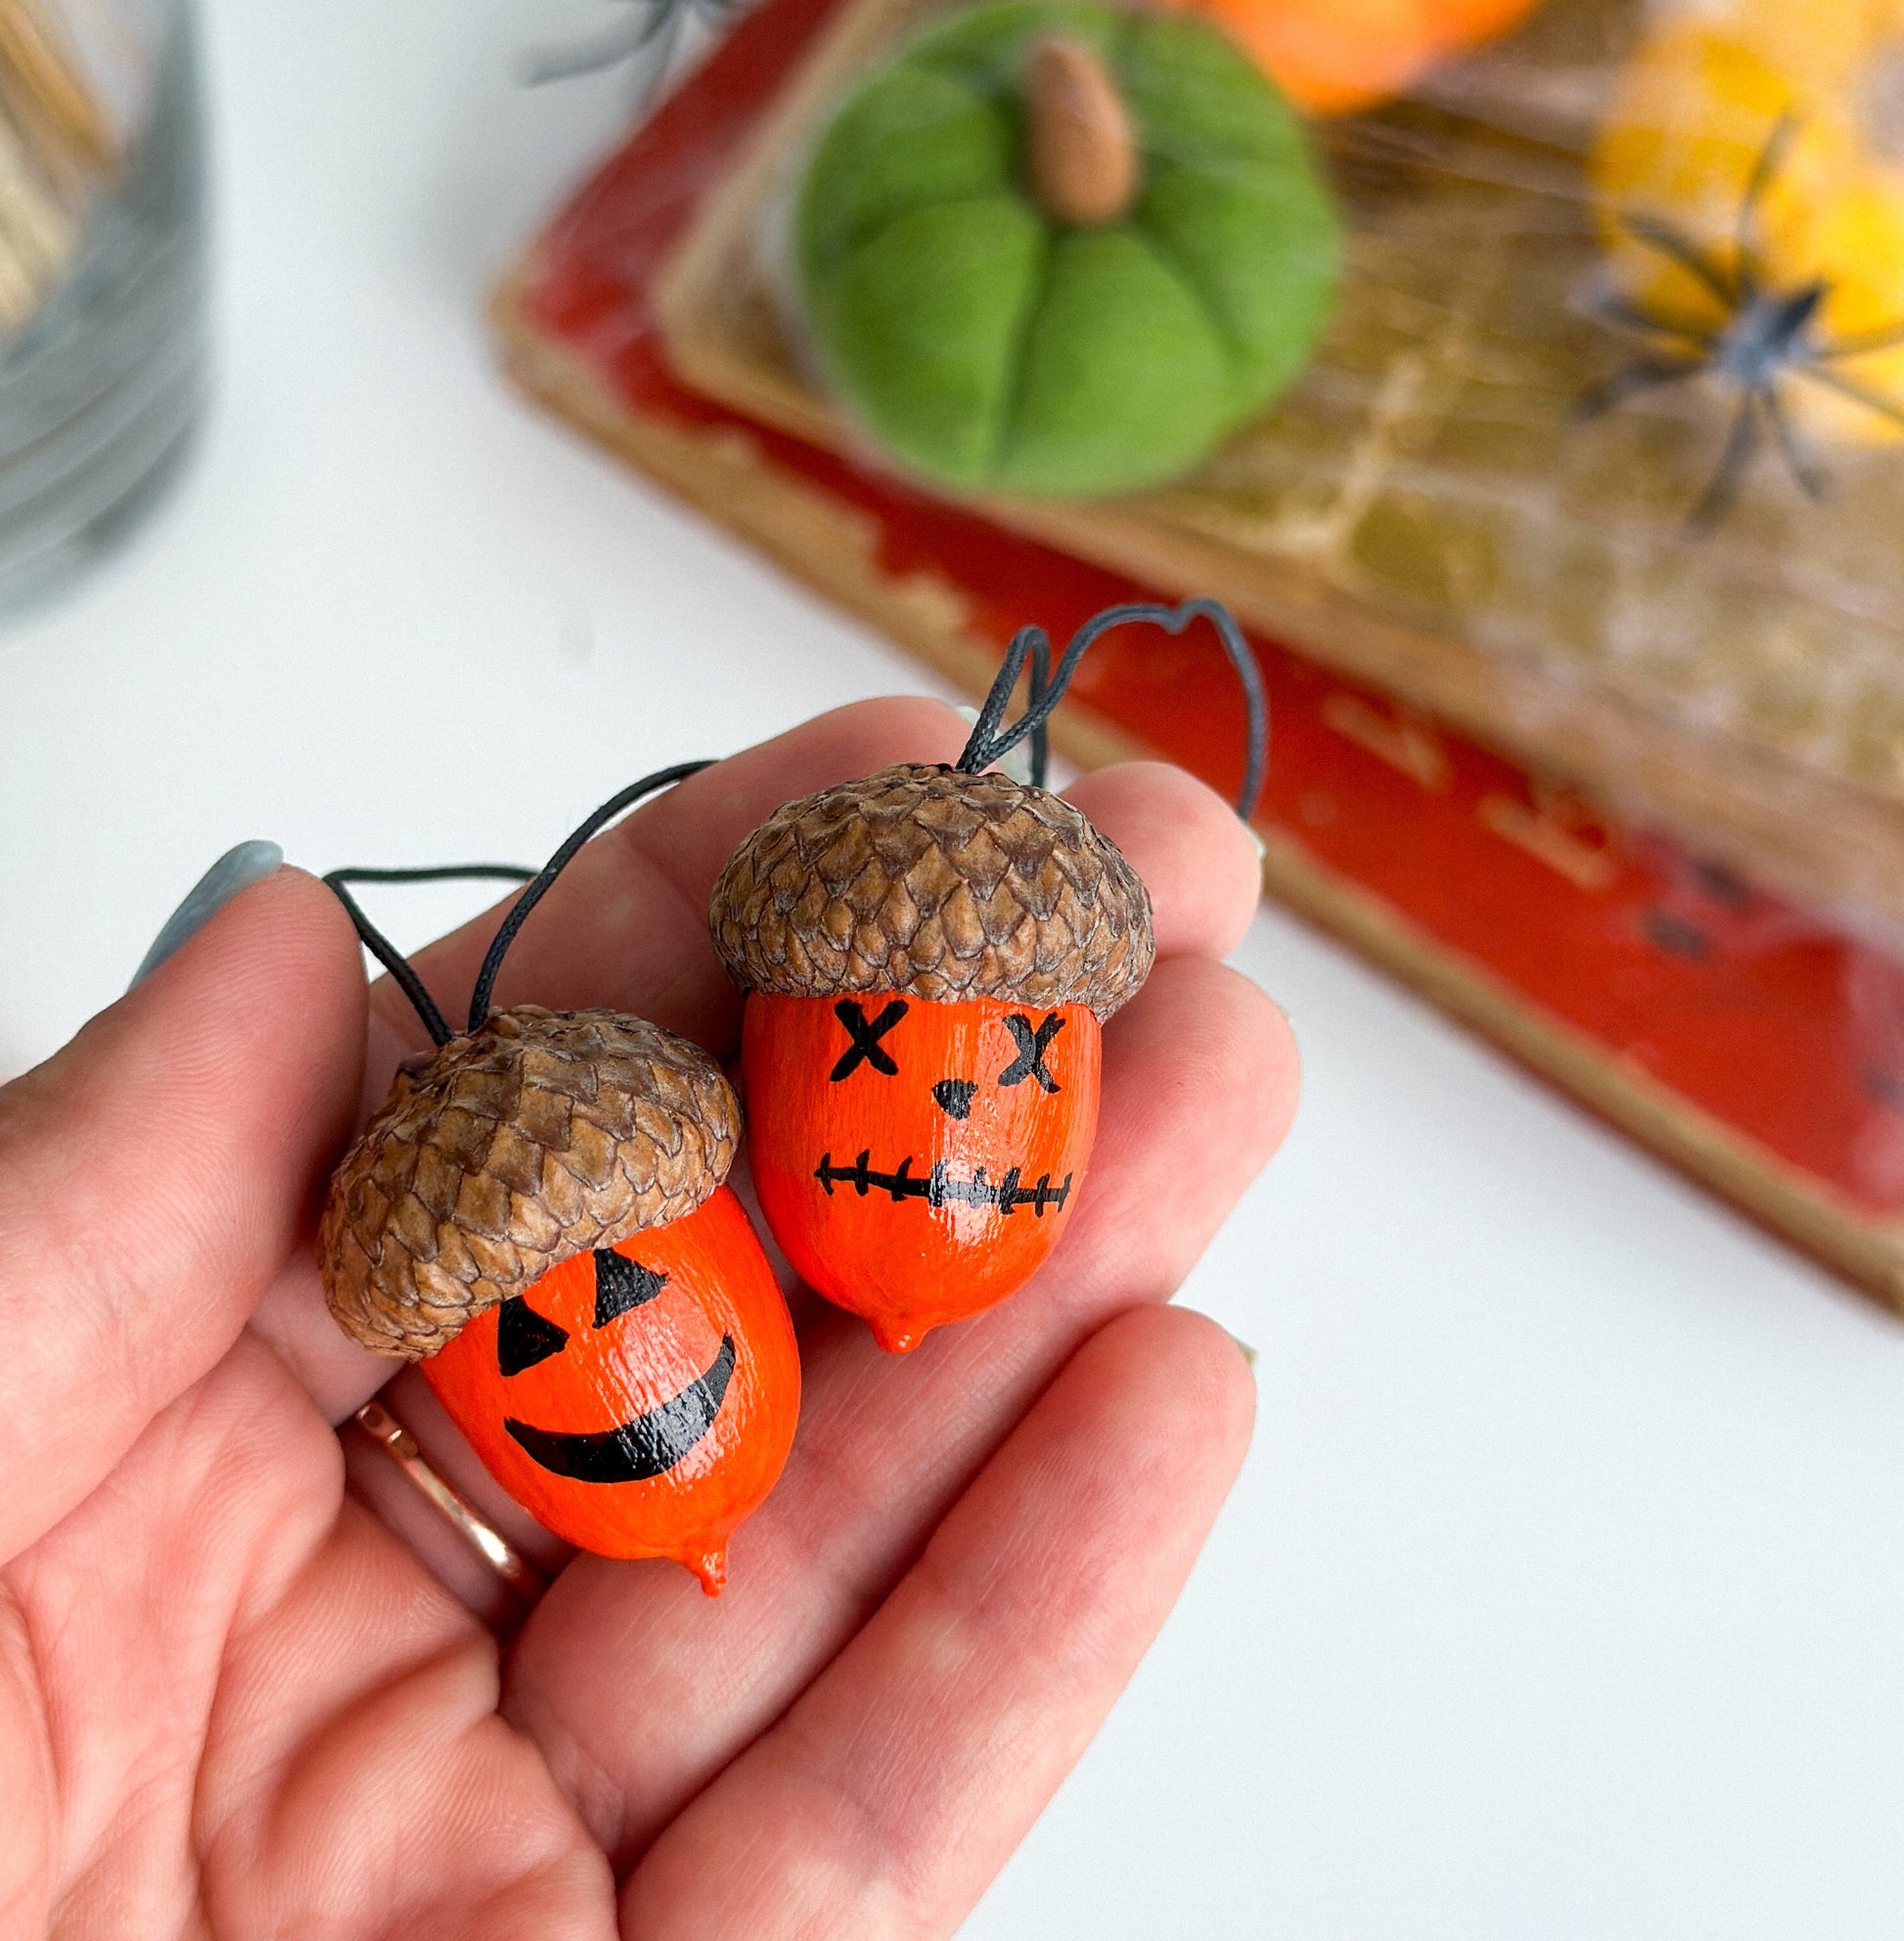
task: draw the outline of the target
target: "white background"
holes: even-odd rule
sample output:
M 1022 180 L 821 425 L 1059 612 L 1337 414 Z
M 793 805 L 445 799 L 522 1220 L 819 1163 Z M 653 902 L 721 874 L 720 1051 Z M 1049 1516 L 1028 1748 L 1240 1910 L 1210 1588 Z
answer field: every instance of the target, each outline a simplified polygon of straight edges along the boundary
M 1261 1426 L 1247 1470 L 1180 1609 L 1103 1737 L 966 1930 L 974 1937 L 1443 1937 L 1890 1941 L 1904 1923 L 1904 1332 L 1289 920 L 1267 912 L 1237 960 L 1291 1010 L 1306 1061 L 1307 1096 L 1291 1147 L 1236 1217 L 1184 1294 L 1260 1348 Z M 626 83 L 610 77 L 527 96 L 511 79 L 522 48 L 614 17 L 587 0 L 215 0 L 206 25 L 218 158 L 221 373 L 202 453 L 181 489 L 130 552 L 54 611 L 0 636 L 0 1074 L 31 1063 L 116 993 L 176 898 L 235 839 L 269 835 L 304 864 L 538 855 L 611 789 L 652 765 L 735 746 L 847 698 L 930 685 L 917 668 L 508 396 L 478 319 L 487 282 L 623 118 Z M 392 922 L 414 943 L 465 903 L 415 893 Z

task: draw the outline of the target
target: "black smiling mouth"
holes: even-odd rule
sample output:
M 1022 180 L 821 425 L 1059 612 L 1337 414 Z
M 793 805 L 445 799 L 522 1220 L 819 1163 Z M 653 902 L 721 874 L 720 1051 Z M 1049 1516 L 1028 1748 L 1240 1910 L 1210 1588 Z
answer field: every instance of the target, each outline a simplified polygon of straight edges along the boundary
M 506 1418 L 505 1429 L 535 1463 L 553 1473 L 580 1482 L 612 1484 L 650 1480 L 670 1470 L 704 1437 L 719 1412 L 735 1366 L 736 1346 L 733 1336 L 724 1333 L 714 1364 L 668 1402 L 616 1427 L 595 1432 L 559 1432 Z
M 1020 1186 L 1020 1169 L 1014 1165 L 997 1183 L 987 1180 L 983 1166 L 975 1169 L 969 1180 L 955 1179 L 942 1162 L 935 1162 L 928 1174 L 913 1175 L 911 1154 L 901 1161 L 895 1172 L 879 1172 L 869 1168 L 870 1151 L 863 1151 L 850 1167 L 836 1167 L 827 1152 L 813 1175 L 831 1198 L 836 1184 L 850 1185 L 860 1197 L 874 1191 L 887 1193 L 894 1202 L 920 1198 L 935 1209 L 953 1203 L 997 1207 L 1006 1216 L 1027 1205 L 1038 1219 L 1048 1207 L 1063 1209 L 1071 1191 L 1072 1175 L 1067 1173 L 1061 1184 L 1052 1186 L 1049 1174 L 1041 1175 L 1033 1187 Z

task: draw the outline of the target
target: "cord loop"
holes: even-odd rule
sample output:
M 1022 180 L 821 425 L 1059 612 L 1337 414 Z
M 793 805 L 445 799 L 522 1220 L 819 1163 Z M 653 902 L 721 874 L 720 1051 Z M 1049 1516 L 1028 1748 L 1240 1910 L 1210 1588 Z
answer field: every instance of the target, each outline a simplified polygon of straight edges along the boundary
M 1048 720 L 1069 686 L 1084 654 L 1100 637 L 1120 626 L 1144 621 L 1179 635 L 1199 616 L 1212 622 L 1243 690 L 1247 713 L 1247 743 L 1244 775 L 1236 805 L 1238 814 L 1247 821 L 1257 803 L 1266 770 L 1270 725 L 1267 696 L 1255 657 L 1232 614 L 1217 602 L 1199 598 L 1172 607 L 1149 603 L 1127 604 L 1105 609 L 1078 628 L 1053 669 L 1049 637 L 1041 626 L 1025 626 L 1014 636 L 956 768 L 973 775 L 992 766 L 1029 737 L 1032 785 L 1044 788 L 1048 757 Z M 1029 687 L 1025 710 L 1009 726 L 1002 725 L 1015 689 L 1029 661 Z

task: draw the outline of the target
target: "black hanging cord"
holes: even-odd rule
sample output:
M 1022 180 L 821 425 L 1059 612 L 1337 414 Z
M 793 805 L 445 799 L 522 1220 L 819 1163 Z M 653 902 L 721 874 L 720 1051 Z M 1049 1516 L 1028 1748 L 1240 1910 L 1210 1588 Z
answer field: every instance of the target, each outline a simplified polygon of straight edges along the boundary
M 1244 692 L 1248 723 L 1244 778 L 1237 801 L 1238 814 L 1247 820 L 1256 804 L 1266 770 L 1269 735 L 1269 706 L 1258 665 L 1234 617 L 1218 602 L 1194 598 L 1174 608 L 1156 604 L 1129 604 L 1103 610 L 1078 629 L 1052 670 L 1049 636 L 1038 626 L 1023 627 L 1013 639 L 956 768 L 972 775 L 990 767 L 1029 736 L 1033 785 L 1043 787 L 1048 756 L 1047 722 L 1067 689 L 1084 653 L 1103 635 L 1121 625 L 1145 622 L 1178 635 L 1197 617 L 1207 618 L 1215 628 Z M 1030 662 L 1030 691 L 1024 712 L 1009 728 L 1001 725 L 1026 660 Z
M 467 1030 L 474 1032 L 486 1020 L 493 989 L 507 952 L 531 911 L 589 838 L 627 808 L 656 791 L 675 784 L 712 765 L 711 760 L 697 760 L 660 770 L 624 789 L 591 815 L 557 850 L 543 870 L 534 877 L 503 921 L 480 967 L 472 997 Z
M 447 1045 L 456 1034 L 409 963 L 369 920 L 346 886 L 354 882 L 413 882 L 441 880 L 489 879 L 527 884 L 505 918 L 483 958 L 473 994 L 468 1030 L 476 1031 L 486 1019 L 494 985 L 509 948 L 531 911 L 587 840 L 610 821 L 642 798 L 713 765 L 709 759 L 676 765 L 653 774 L 623 790 L 595 812 L 564 842 L 540 873 L 514 865 L 476 864 L 409 869 L 346 868 L 328 873 L 323 880 L 349 913 L 360 940 L 388 971 L 409 1000 L 435 1045 Z
M 1035 636 L 1028 644 L 1030 666 L 1027 689 L 1027 710 L 1036 710 L 1044 703 L 1051 687 L 1051 660 L 1049 640 L 1042 630 L 1032 629 Z M 1040 715 L 1030 736 L 1030 765 L 1032 785 L 1042 789 L 1046 786 L 1049 757 L 1049 732 L 1045 715 Z
M 368 918 L 346 886 L 351 883 L 414 882 L 446 880 L 496 880 L 520 882 L 530 880 L 534 872 L 517 865 L 474 864 L 406 869 L 349 868 L 335 870 L 322 878 L 349 914 L 361 941 L 386 970 L 406 995 L 436 1046 L 446 1045 L 454 1034 L 414 969 Z
M 1211 620 L 1243 688 L 1247 715 L 1247 745 L 1237 812 L 1247 820 L 1260 791 L 1268 758 L 1269 709 L 1259 668 L 1240 629 L 1226 609 L 1211 600 L 1193 599 L 1175 607 L 1133 603 L 1106 609 L 1079 628 L 1053 668 L 1049 637 L 1041 627 L 1027 626 L 1015 635 L 956 768 L 965 773 L 978 774 L 1029 738 L 1033 784 L 1043 788 L 1048 764 L 1048 719 L 1064 696 L 1085 652 L 1104 634 L 1121 625 L 1150 622 L 1177 635 L 1199 616 Z M 479 864 L 414 869 L 340 869 L 323 878 L 350 915 L 360 938 L 402 989 L 436 1045 L 447 1044 L 455 1034 L 412 967 L 368 919 L 345 885 L 354 882 L 406 882 L 459 879 L 503 880 L 526 883 L 493 937 L 475 981 L 467 1028 L 474 1033 L 485 1022 L 501 966 L 528 916 L 586 842 L 605 826 L 637 802 L 712 765 L 701 759 L 659 770 L 613 795 L 573 832 L 537 874 L 510 865 Z M 1026 710 L 1008 728 L 1000 724 L 1028 662 L 1029 676 Z

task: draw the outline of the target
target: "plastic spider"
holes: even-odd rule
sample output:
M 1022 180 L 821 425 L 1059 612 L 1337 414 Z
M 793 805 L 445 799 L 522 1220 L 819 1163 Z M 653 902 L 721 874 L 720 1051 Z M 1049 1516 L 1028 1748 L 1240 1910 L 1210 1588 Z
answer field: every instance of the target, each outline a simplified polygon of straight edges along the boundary
M 695 19 L 716 31 L 742 10 L 747 0 L 618 0 L 628 10 L 625 20 L 586 40 L 533 54 L 523 63 L 523 77 L 530 86 L 594 73 L 626 62 L 634 64 L 637 109 L 646 108 L 669 70 L 686 25 Z
M 1791 114 L 1781 118 L 1757 158 L 1740 206 L 1732 267 L 1664 220 L 1641 213 L 1617 217 L 1628 235 L 1692 275 L 1718 302 L 1724 315 L 1719 325 L 1655 311 L 1616 297 L 1599 305 L 1603 319 L 1651 340 L 1655 350 L 1587 391 L 1576 408 L 1579 418 L 1594 419 L 1644 392 L 1707 375 L 1740 396 L 1717 470 L 1688 521 L 1699 532 L 1714 528 L 1730 510 L 1768 428 L 1793 476 L 1811 501 L 1821 500 L 1828 485 L 1823 470 L 1803 450 L 1781 396 L 1781 382 L 1790 378 L 1824 386 L 1904 428 L 1904 407 L 1836 368 L 1847 360 L 1904 344 L 1904 322 L 1836 341 L 1818 335 L 1818 316 L 1832 287 L 1823 279 L 1784 292 L 1768 284 L 1760 243 L 1760 213 L 1765 196 L 1778 175 L 1798 123 Z

